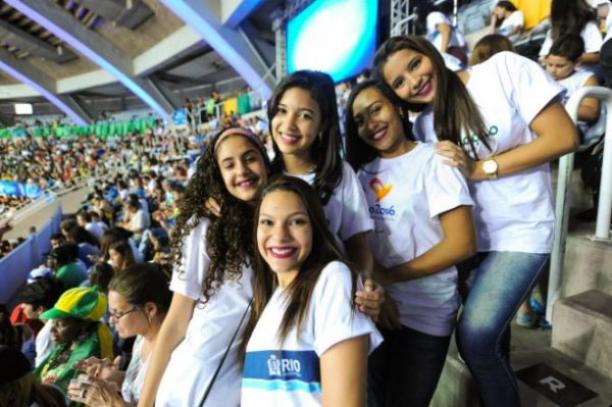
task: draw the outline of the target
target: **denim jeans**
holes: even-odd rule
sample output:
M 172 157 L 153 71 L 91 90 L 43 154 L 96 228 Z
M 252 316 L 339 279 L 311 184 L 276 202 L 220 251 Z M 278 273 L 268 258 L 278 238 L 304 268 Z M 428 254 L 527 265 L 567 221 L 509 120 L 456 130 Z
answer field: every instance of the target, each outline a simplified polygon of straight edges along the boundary
M 368 407 L 394 407 L 398 406 L 427 407 L 433 395 L 443 368 L 450 341 L 450 336 L 439 337 L 423 333 L 404 326 L 399 331 L 382 331 L 385 340 L 372 354 L 369 358 L 368 375 Z
M 482 261 L 472 272 L 468 295 L 458 322 L 456 336 L 459 352 L 470 370 L 479 390 L 481 400 L 484 405 L 499 407 L 520 405 L 516 381 L 509 360 L 510 323 L 517 310 L 536 282 L 549 257 L 549 254 L 542 254 L 511 252 L 491 252 L 482 254 Z

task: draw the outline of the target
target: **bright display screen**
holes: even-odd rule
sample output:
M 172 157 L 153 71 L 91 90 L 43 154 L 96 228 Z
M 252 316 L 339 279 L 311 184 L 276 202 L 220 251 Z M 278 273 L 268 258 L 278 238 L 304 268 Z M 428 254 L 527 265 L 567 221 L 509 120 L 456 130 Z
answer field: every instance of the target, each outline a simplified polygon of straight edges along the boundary
M 376 47 L 376 35 L 378 0 L 317 0 L 288 22 L 287 29 L 287 69 L 289 73 L 303 69 L 312 69 L 322 71 L 331 75 L 335 82 L 357 75 L 364 69 L 370 66 Z

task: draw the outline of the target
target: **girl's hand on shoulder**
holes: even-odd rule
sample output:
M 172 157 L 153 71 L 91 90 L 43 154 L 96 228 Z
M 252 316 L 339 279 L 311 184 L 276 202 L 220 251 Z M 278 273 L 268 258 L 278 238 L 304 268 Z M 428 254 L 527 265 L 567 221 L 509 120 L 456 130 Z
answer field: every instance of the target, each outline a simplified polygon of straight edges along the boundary
M 476 162 L 471 159 L 460 146 L 450 141 L 445 140 L 435 143 L 436 152 L 445 158 L 444 163 L 452 167 L 460 169 L 467 178 L 471 178 L 475 168 Z
M 357 290 L 355 297 L 355 303 L 357 304 L 360 311 L 368 316 L 375 322 L 377 321 L 383 304 L 385 300 L 385 291 L 383 287 L 370 278 L 366 278 L 363 290 Z

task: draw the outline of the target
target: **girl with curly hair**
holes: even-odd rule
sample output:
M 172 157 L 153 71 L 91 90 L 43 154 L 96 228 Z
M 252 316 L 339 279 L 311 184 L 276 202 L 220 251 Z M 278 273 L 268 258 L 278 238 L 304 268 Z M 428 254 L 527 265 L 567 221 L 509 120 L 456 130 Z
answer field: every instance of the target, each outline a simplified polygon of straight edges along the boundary
M 254 134 L 242 128 L 230 127 L 217 134 L 198 162 L 197 171 L 189 181 L 183 199 L 177 203 L 180 212 L 176 220 L 176 234 L 173 241 L 172 254 L 176 267 L 170 286 L 174 293 L 171 305 L 156 342 L 139 402 L 140 406 L 197 405 L 210 384 L 224 352 L 241 323 L 241 317 L 250 305 L 252 294 L 252 276 L 251 259 L 254 246 L 250 235 L 255 201 L 268 178 L 269 164 L 264 146 Z M 240 364 L 237 357 L 238 341 L 234 341 L 210 392 L 207 405 L 238 405 L 240 394 Z M 203 203 L 213 197 L 221 204 L 222 217 L 212 216 Z

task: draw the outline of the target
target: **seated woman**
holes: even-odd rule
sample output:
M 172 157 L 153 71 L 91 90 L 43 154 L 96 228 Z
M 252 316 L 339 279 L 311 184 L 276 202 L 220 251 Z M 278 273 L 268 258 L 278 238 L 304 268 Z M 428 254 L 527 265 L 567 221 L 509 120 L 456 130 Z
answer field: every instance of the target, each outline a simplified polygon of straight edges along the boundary
M 498 1 L 493 11 L 491 18 L 491 33 L 504 35 L 512 42 L 516 42 L 520 36 L 524 27 L 524 14 L 510 1 L 503 1 Z
M 87 382 L 80 381 L 70 384 L 68 394 L 70 399 L 90 406 L 103 407 L 135 405 L 138 401 L 150 359 L 149 357 L 158 333 L 171 301 L 172 295 L 168 287 L 170 278 L 155 264 L 146 263 L 134 265 L 115 275 L 109 285 L 109 305 L 111 322 L 122 338 L 137 336 L 126 373 L 120 372 L 115 364 L 108 359 L 104 360 L 91 358 L 80 364 L 89 376 Z
M 105 295 L 92 288 L 85 288 L 77 287 L 64 292 L 52 309 L 45 312 L 41 315 L 41 319 L 53 321 L 51 332 L 55 345 L 50 355 L 36 368 L 35 373 L 44 384 L 53 384 L 66 392 L 70 380 L 76 376 L 78 372 L 76 366 L 78 362 L 93 356 L 103 358 L 112 357 L 112 337 L 109 328 L 100 320 L 107 311 L 107 299 Z
M 245 332 L 243 344 L 246 348 L 242 386 L 241 406 L 281 406 L 296 405 L 363 406 L 365 402 L 367 358 L 368 353 L 379 345 L 382 339 L 371 320 L 358 311 L 353 300 L 357 283 L 357 275 L 343 260 L 343 256 L 327 226 L 322 205 L 313 188 L 300 179 L 290 176 L 281 176 L 264 189 L 255 215 L 257 248 L 255 265 L 253 310 Z

